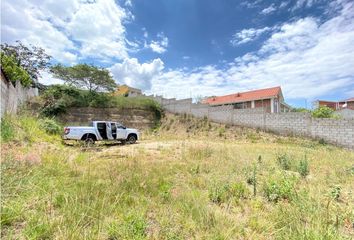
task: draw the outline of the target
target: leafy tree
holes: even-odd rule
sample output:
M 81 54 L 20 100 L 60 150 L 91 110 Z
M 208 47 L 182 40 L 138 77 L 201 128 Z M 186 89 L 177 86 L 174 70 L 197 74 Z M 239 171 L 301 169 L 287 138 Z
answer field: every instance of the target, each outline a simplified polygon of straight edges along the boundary
M 320 106 L 320 107 L 316 109 L 312 112 L 312 116 L 316 118 L 333 118 L 334 116 L 334 110 L 326 106 Z
M 5 54 L 2 51 L 1 56 L 1 66 L 7 78 L 14 84 L 18 79 L 24 87 L 27 87 L 31 85 L 32 81 L 30 75 L 21 67 L 17 65 L 16 61 L 13 56 L 9 56 Z
M 64 82 L 70 85 L 70 86 L 74 86 L 78 88 L 85 89 L 89 90 L 91 93 L 104 90 L 112 91 L 115 89 L 116 85 L 108 70 L 103 68 L 99 68 L 95 66 L 86 64 L 79 64 L 71 67 L 67 67 L 59 64 L 52 67 L 51 71 L 54 77 L 64 80 Z
M 37 82 L 37 81 L 40 76 L 40 71 L 45 69 L 49 66 L 49 62 L 51 58 L 45 51 L 43 48 L 32 45 L 27 46 L 18 41 L 17 40 L 15 45 L 10 45 L 6 43 L 1 44 L 1 51 L 8 56 L 12 56 L 15 60 L 16 64 L 26 70 L 30 77 Z

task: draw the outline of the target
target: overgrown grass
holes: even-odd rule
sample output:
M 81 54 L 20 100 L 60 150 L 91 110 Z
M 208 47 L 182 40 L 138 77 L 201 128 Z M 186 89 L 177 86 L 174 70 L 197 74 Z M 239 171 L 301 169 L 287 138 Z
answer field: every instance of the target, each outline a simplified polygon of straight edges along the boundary
M 230 135 L 226 127 L 223 137 L 211 138 L 219 135 L 219 126 L 214 126 L 209 135 L 198 129 L 198 134 L 185 138 L 172 131 L 160 131 L 157 135 L 145 136 L 146 140 L 134 145 L 103 147 L 83 149 L 61 145 L 58 138 L 45 132 L 35 118 L 22 117 L 8 122 L 3 127 L 14 134 L 2 142 L 1 183 L 1 239 L 352 239 L 354 232 L 353 225 L 354 217 L 354 197 L 352 193 L 354 153 L 344 149 L 316 144 L 308 146 L 308 142 L 297 139 L 295 143 L 290 140 L 282 141 L 245 140 L 247 133 L 243 138 L 230 140 L 223 138 Z M 17 135 L 21 131 L 25 131 L 32 145 L 25 144 L 24 138 Z M 280 163 L 279 156 L 287 156 L 287 164 Z M 203 122 L 199 128 L 209 125 Z

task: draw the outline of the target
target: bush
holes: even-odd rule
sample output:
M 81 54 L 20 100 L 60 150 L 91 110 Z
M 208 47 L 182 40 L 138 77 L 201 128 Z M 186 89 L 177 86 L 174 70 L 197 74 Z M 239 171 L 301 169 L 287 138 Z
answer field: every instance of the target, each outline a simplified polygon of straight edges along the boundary
M 293 177 L 289 178 L 291 177 L 282 176 L 281 178 L 272 178 L 268 180 L 265 184 L 263 188 L 264 193 L 268 201 L 275 202 L 277 202 L 284 199 L 291 201 L 296 195 L 294 188 L 295 188 L 295 178 Z
M 309 173 L 309 167 L 307 158 L 305 155 L 305 158 L 301 160 L 300 160 L 298 168 L 298 171 L 302 177 L 306 177 Z
M 7 78 L 15 85 L 16 81 L 19 80 L 23 87 L 28 87 L 31 85 L 32 81 L 30 76 L 22 67 L 18 66 L 14 57 L 13 56 L 9 56 L 3 53 L 1 53 L 1 67 L 3 70 Z
M 312 112 L 312 116 L 315 118 L 331 118 L 335 117 L 334 112 L 334 110 L 326 106 L 322 106 L 316 109 Z
M 50 119 L 42 119 L 38 122 L 40 123 L 40 127 L 44 129 L 46 133 L 51 134 L 60 134 L 61 132 L 61 127 L 54 121 L 56 120 Z
M 132 98 L 120 96 L 114 96 L 108 93 L 102 93 L 90 92 L 86 90 L 81 90 L 74 87 L 69 86 L 65 85 L 54 85 L 45 90 L 42 96 L 44 103 L 41 109 L 42 114 L 47 117 L 56 116 L 66 112 L 66 109 L 72 107 L 83 107 L 106 108 L 131 108 L 148 109 L 154 111 L 157 120 L 160 120 L 162 115 L 162 109 L 160 105 L 155 101 L 151 99 L 144 97 L 136 97 Z
M 290 157 L 286 154 L 281 154 L 277 156 L 277 162 L 280 167 L 284 170 L 290 170 L 291 166 L 291 161 Z

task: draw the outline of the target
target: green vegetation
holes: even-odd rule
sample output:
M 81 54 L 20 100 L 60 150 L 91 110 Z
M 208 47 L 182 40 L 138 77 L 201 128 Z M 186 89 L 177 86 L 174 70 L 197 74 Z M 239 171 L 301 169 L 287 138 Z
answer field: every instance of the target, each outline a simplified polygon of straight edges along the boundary
M 314 110 L 313 109 L 312 116 L 315 118 L 335 118 L 336 116 L 334 114 L 334 110 L 326 106 L 322 106 L 318 108 Z
M 43 48 L 37 46 L 31 45 L 27 46 L 21 43 L 21 41 L 16 41 L 16 43 L 12 45 L 11 44 L 3 43 L 0 45 L 1 49 L 1 52 L 7 56 L 11 56 L 14 61 L 16 65 L 28 73 L 31 79 L 37 81 L 40 76 L 40 72 L 44 70 L 49 66 L 49 62 L 51 58 L 45 51 Z
M 354 218 L 354 197 L 352 193 L 354 152 L 304 139 L 280 137 L 260 132 L 257 139 L 247 137 L 258 133 L 254 130 L 242 129 L 215 124 L 185 116 L 166 115 L 156 133 L 143 135 L 144 139 L 138 144 L 133 145 L 97 146 L 89 149 L 62 145 L 58 135 L 47 133 L 43 124 L 52 126 L 51 120 L 40 120 L 29 116 L 7 117 L 2 121 L 1 190 L 1 239 L 352 239 L 354 233 L 352 225 Z M 219 129 L 225 127 L 224 136 L 219 136 Z
M 30 143 L 28 144 L 43 142 L 43 141 L 50 142 L 56 142 L 60 139 L 58 134 L 60 134 L 62 129 L 54 120 L 50 119 L 40 119 L 24 114 L 19 116 L 12 116 L 8 115 L 1 119 L 1 142 L 4 143 L 10 142 L 25 143 Z
M 88 107 L 111 108 L 132 108 L 149 109 L 155 112 L 157 119 L 160 119 L 162 114 L 162 109 L 160 105 L 154 100 L 142 97 L 129 98 L 121 96 L 114 96 L 108 93 L 97 93 L 79 89 L 78 88 L 65 85 L 53 85 L 46 90 L 39 99 L 41 107 L 41 111 L 44 116 L 51 117 L 59 115 L 66 112 L 66 109 L 70 107 Z
M 1 53 L 1 67 L 3 70 L 7 78 L 15 85 L 16 81 L 18 80 L 23 85 L 21 86 L 27 87 L 31 85 L 32 81 L 29 74 L 21 67 L 17 65 L 17 64 L 14 57 L 12 56 L 7 55 L 2 52 Z

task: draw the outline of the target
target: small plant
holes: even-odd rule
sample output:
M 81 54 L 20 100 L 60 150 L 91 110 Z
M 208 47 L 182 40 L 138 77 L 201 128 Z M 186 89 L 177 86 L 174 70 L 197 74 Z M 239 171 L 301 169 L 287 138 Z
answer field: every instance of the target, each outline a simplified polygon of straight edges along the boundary
M 217 184 L 214 184 L 209 190 L 209 198 L 213 203 L 220 204 L 225 201 L 224 195 L 225 197 L 225 191 L 227 187 L 228 186 L 221 186 Z
M 285 154 L 281 154 L 277 156 L 277 162 L 280 167 L 284 170 L 290 170 L 291 166 L 291 163 L 290 158 L 287 154 L 283 153 Z
M 256 179 L 257 171 L 257 167 L 255 164 L 253 167 L 252 175 L 247 178 L 247 183 L 253 186 L 253 196 L 256 196 L 257 192 L 257 177 Z
M 326 145 L 326 143 L 324 139 L 322 138 L 319 140 L 319 144 L 322 145 Z
M 302 177 L 306 177 L 309 173 L 309 166 L 308 161 L 306 155 L 305 155 L 304 159 L 300 160 L 298 168 L 298 171 Z
M 41 119 L 39 123 L 41 128 L 43 128 L 44 129 L 46 133 L 51 134 L 60 134 L 61 130 L 61 128 L 53 119 L 49 119 L 45 118 L 47 119 Z
M 338 186 L 333 186 L 330 193 L 331 197 L 336 201 L 338 201 L 340 197 L 341 193 L 341 187 L 337 185 Z
M 231 196 L 237 199 L 243 199 L 247 198 L 248 194 L 248 190 L 244 183 L 240 182 L 235 182 L 237 183 L 232 183 L 229 188 L 229 193 L 230 191 Z
M 221 127 L 218 129 L 218 133 L 219 137 L 220 137 L 224 136 L 225 132 L 226 132 L 225 127 Z
M 295 184 L 295 180 L 296 179 L 283 176 L 280 178 L 272 178 L 265 183 L 263 190 L 266 197 L 268 201 L 274 202 L 278 202 L 280 200 L 285 199 L 290 201 L 291 200 L 296 196 L 296 194 L 294 190 Z
M 242 183 L 240 182 L 236 182 L 234 183 L 228 183 L 221 185 L 223 184 L 216 184 L 211 188 L 209 190 L 209 199 L 214 203 L 219 204 L 224 203 L 232 199 L 234 199 L 238 200 L 243 198 L 247 198 L 248 194 L 248 190 L 246 186 Z

